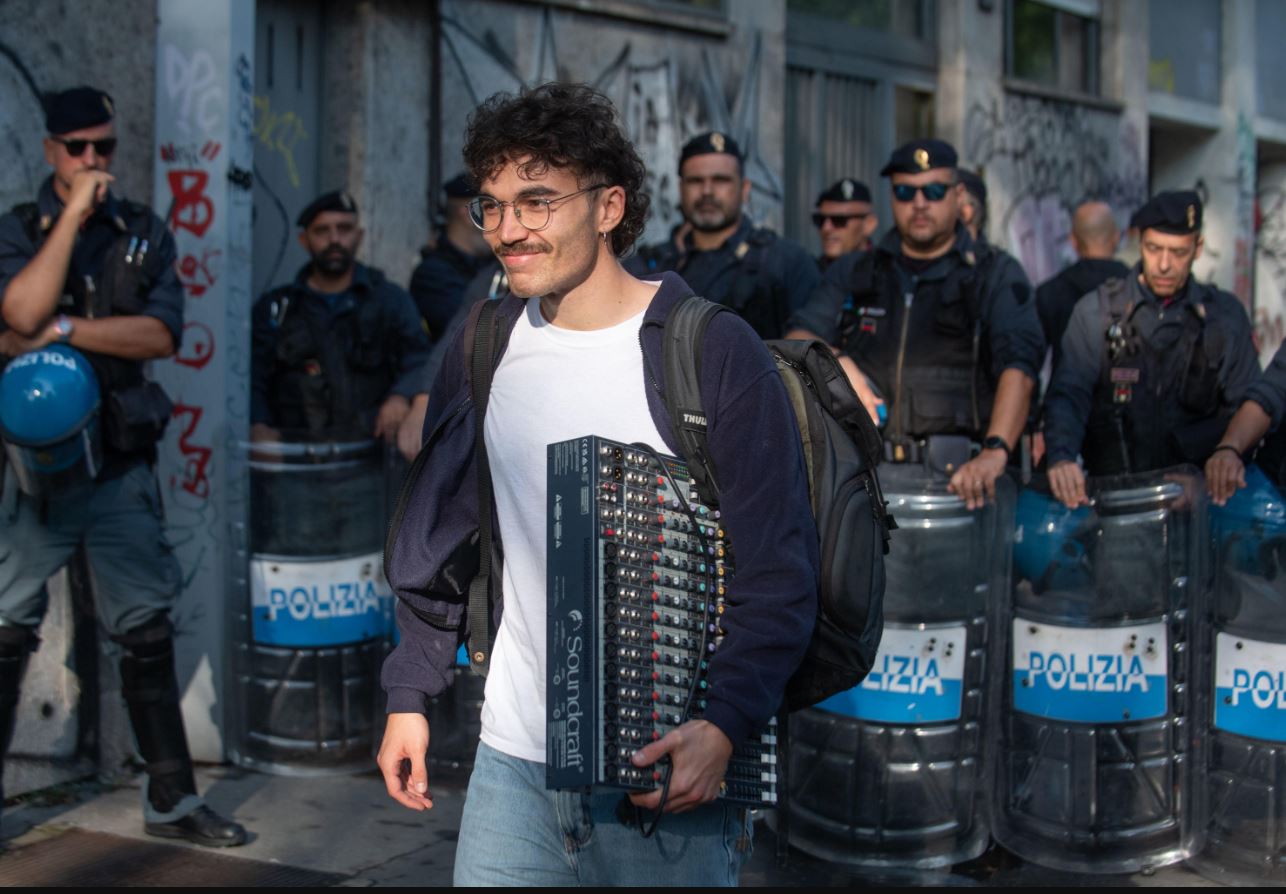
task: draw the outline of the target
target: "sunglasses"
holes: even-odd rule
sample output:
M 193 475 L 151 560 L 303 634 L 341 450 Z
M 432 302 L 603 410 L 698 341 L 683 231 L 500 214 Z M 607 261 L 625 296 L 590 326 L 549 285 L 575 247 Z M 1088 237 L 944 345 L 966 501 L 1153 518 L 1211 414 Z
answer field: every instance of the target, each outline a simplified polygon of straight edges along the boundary
M 98 156 L 107 157 L 114 153 L 118 140 L 114 138 L 107 138 L 95 140 L 79 139 L 64 139 L 56 136 L 50 138 L 63 145 L 70 156 L 79 157 L 83 155 L 87 147 L 92 144 L 95 152 Z
M 814 226 L 820 229 L 823 225 L 825 221 L 829 220 L 832 226 L 836 228 L 844 228 L 850 220 L 862 220 L 870 215 L 866 213 L 846 214 L 832 214 L 828 215 L 819 213 L 812 213 L 812 221 Z
M 921 192 L 926 200 L 932 202 L 937 202 L 944 199 L 952 185 L 939 182 L 932 182 L 919 187 L 907 184 L 895 184 L 892 188 L 894 198 L 899 202 L 909 202 L 913 201 L 917 192 Z

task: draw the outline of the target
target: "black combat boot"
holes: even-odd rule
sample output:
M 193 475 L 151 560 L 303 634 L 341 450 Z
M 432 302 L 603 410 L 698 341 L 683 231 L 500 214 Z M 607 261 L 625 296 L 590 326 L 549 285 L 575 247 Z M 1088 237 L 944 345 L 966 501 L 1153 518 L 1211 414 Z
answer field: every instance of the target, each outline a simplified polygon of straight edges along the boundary
M 125 648 L 121 663 L 122 689 L 140 752 L 147 766 L 146 799 L 151 809 L 145 821 L 145 832 L 154 836 L 185 839 L 204 846 L 225 847 L 241 845 L 247 838 L 245 829 L 236 822 L 223 818 L 203 803 L 198 796 L 181 713 L 174 659 L 172 632 L 168 619 L 163 618 L 132 630 L 116 639 Z

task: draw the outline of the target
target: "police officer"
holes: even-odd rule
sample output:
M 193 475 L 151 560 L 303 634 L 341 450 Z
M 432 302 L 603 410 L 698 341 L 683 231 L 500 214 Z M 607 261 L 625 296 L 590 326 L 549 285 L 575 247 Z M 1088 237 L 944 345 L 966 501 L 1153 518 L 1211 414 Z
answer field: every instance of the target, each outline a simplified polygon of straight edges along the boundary
M 111 97 L 92 87 L 79 87 L 51 96 L 46 105 L 45 157 L 52 170 L 33 203 L 20 205 L 0 219 L 0 346 L 10 356 L 61 341 L 89 358 L 102 391 L 103 468 L 98 475 L 36 497 L 18 492 L 9 476 L 0 510 L 0 755 L 7 749 L 12 733 L 21 677 L 48 602 L 44 582 L 83 546 L 92 572 L 99 621 L 121 649 L 122 690 L 147 775 L 144 796 L 145 832 L 216 847 L 243 844 L 246 830 L 212 811 L 198 796 L 180 710 L 170 612 L 181 587 L 180 570 L 163 531 L 162 503 L 154 472 L 155 444 L 172 409 L 162 390 L 144 377 L 144 361 L 172 356 L 182 336 L 183 292 L 174 269 L 175 245 L 163 222 L 145 206 L 113 195 L 109 168 L 117 142 Z
M 733 308 L 744 317 L 763 339 L 781 338 L 788 316 L 805 302 L 820 278 L 819 270 L 803 248 L 764 228 L 754 226 L 743 210 L 753 184 L 744 176 L 744 159 L 737 142 L 724 133 L 712 132 L 693 137 L 683 148 L 679 162 L 680 206 L 686 225 L 664 242 L 644 249 L 625 266 L 632 274 L 644 278 L 665 271 L 678 271 L 698 295 Z
M 1105 203 L 1091 200 L 1078 206 L 1073 215 L 1071 243 L 1078 260 L 1038 287 L 1036 293 L 1037 309 L 1046 340 L 1053 352 L 1053 365 L 1056 369 L 1061 357 L 1060 342 L 1075 305 L 1080 298 L 1094 291 L 1106 280 L 1127 276 L 1129 268 L 1115 258 L 1120 236 L 1111 208 Z
M 880 175 L 890 177 L 895 226 L 871 252 L 846 255 L 830 267 L 807 306 L 793 317 L 791 338 L 820 338 L 842 353 L 841 362 L 872 417 L 878 419 L 882 403 L 889 402 L 884 434 L 888 459 L 897 462 L 922 462 L 951 476 L 951 486 L 973 509 L 994 493 L 994 484 L 1007 465 L 1023 431 L 1043 346 L 1028 280 L 1016 260 L 992 246 L 975 242 L 959 219 L 964 189 L 957 179 L 957 154 L 946 141 L 919 139 L 896 149 Z
M 1232 418 L 1205 466 L 1208 491 L 1216 504 L 1224 505 L 1237 489 L 1246 487 L 1245 460 L 1265 436 L 1271 434 L 1256 453 L 1255 461 L 1279 488 L 1286 479 L 1282 474 L 1286 464 L 1286 430 L 1280 426 L 1286 411 L 1286 342 L 1275 353 L 1269 365 L 1246 391 L 1245 400 Z
M 460 173 L 444 184 L 445 204 L 445 222 L 434 244 L 422 250 L 421 261 L 413 272 L 409 290 L 427 327 L 430 343 L 435 344 L 442 339 L 452 318 L 464 302 L 465 293 L 470 283 L 484 267 L 497 267 L 494 257 L 485 240 L 469 218 L 468 203 L 478 192 L 467 176 Z
M 836 259 L 851 252 L 868 250 L 872 247 L 871 238 L 878 226 L 878 218 L 873 212 L 871 194 L 866 184 L 853 178 L 843 178 L 818 195 L 812 220 L 819 232 L 822 250 L 817 264 L 823 272 Z
M 1202 203 L 1194 191 L 1160 192 L 1135 213 L 1130 225 L 1140 231 L 1141 260 L 1125 279 L 1111 279 L 1076 304 L 1062 342 L 1063 357 L 1054 374 L 1044 410 L 1050 486 L 1054 496 L 1071 508 L 1087 502 L 1084 473 L 1100 476 L 1154 470 L 1181 463 L 1203 464 L 1211 457 L 1231 416 L 1259 371 L 1250 322 L 1240 302 L 1230 294 L 1196 281 L 1190 272 L 1202 249 Z M 1084 459 L 1084 472 L 1075 460 L 1079 453 Z
M 988 192 L 985 182 L 979 174 L 969 169 L 959 168 L 957 174 L 959 181 L 964 187 L 963 199 L 960 206 L 960 219 L 975 242 L 987 242 L 986 230 L 988 217 Z
M 414 398 L 426 390 L 421 369 L 428 356 L 428 342 L 412 298 L 377 270 L 354 261 L 362 237 L 357 206 L 348 193 L 339 190 L 319 196 L 298 216 L 300 242 L 311 257 L 292 283 L 271 290 L 256 302 L 252 317 L 252 439 L 279 440 L 285 428 L 293 439 L 356 440 L 378 436 L 393 442 Z

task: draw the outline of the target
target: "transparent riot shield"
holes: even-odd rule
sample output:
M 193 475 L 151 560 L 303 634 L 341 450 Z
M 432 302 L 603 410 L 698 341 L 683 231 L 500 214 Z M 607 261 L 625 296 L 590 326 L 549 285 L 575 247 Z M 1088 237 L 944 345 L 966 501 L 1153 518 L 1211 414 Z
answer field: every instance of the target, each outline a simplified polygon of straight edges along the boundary
M 234 746 L 235 762 L 267 771 L 300 774 L 369 770 L 383 703 L 378 679 L 391 623 L 392 592 L 383 577 L 382 554 L 386 523 L 388 456 L 383 443 L 371 440 L 345 443 L 292 440 L 287 436 L 281 441 L 245 444 L 250 481 L 248 608 L 239 639 L 240 722 Z
M 789 839 L 792 845 L 829 861 L 874 869 L 919 870 L 945 867 L 980 855 L 990 835 L 984 812 L 983 730 L 986 706 L 988 611 L 993 594 L 1008 592 L 1009 550 L 1014 490 L 1007 478 L 998 482 L 998 500 L 975 512 L 947 489 L 945 479 L 931 478 L 920 468 L 886 465 L 880 469 L 881 484 L 898 525 L 886 560 L 885 629 L 874 669 L 861 685 L 790 717 L 789 779 L 790 793 Z
M 1204 487 L 1195 469 L 1181 468 L 1148 475 L 1090 481 L 1091 506 L 1069 511 L 1050 496 L 1042 480 L 1019 494 L 1014 542 L 1014 588 L 1004 607 L 992 645 L 996 712 L 989 737 L 994 743 L 993 833 L 1000 844 L 1027 860 L 1052 868 L 1080 872 L 1133 872 L 1182 860 L 1192 849 L 1191 789 L 1194 701 L 1191 674 L 1194 603 L 1199 599 Z
M 1256 466 L 1246 469 L 1247 484 L 1222 507 L 1210 505 L 1210 527 L 1213 556 L 1211 596 L 1202 626 L 1200 688 L 1210 696 L 1198 725 L 1208 740 L 1202 784 L 1201 826 L 1206 840 L 1202 851 L 1189 862 L 1205 876 L 1230 884 L 1286 884 L 1286 506 L 1280 493 Z

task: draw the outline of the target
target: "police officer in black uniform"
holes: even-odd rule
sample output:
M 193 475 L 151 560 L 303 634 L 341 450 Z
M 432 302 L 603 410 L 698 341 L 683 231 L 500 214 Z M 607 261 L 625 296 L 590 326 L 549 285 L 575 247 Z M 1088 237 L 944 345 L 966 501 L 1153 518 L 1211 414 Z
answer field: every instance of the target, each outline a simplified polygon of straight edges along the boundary
M 878 226 L 878 218 L 873 211 L 871 194 L 866 184 L 853 178 L 842 178 L 820 193 L 816 201 L 812 221 L 819 231 L 821 254 L 817 261 L 819 269 L 824 273 L 831 263 L 849 252 L 869 250 L 872 246 L 871 238 Z
M 111 97 L 97 89 L 79 86 L 47 100 L 45 156 L 54 173 L 42 184 L 35 202 L 18 206 L 0 219 L 0 350 L 10 357 L 59 341 L 71 345 L 91 361 L 102 392 L 103 467 L 95 479 L 69 483 L 38 496 L 17 492 L 10 474 L 0 509 L 0 757 L 10 743 L 22 674 L 46 606 L 45 580 L 83 546 L 91 568 L 98 619 L 121 650 L 122 691 L 147 774 L 144 796 L 145 832 L 156 836 L 187 839 L 206 846 L 234 846 L 246 841 L 245 829 L 210 810 L 197 793 L 180 707 L 169 612 L 181 589 L 180 569 L 163 532 L 163 509 L 154 470 L 156 445 L 173 408 L 162 390 L 144 376 L 144 361 L 172 356 L 181 339 L 184 295 L 174 268 L 175 244 L 163 222 L 144 205 L 114 196 L 109 166 L 117 143 Z
M 412 400 L 427 389 L 421 370 L 428 356 L 428 341 L 411 297 L 377 270 L 354 261 L 362 236 L 356 203 L 345 191 L 334 191 L 316 198 L 298 217 L 301 243 L 312 258 L 290 284 L 272 289 L 255 303 L 252 318 L 251 422 L 253 440 L 279 440 L 284 429 L 291 438 L 310 440 L 357 440 L 380 436 L 393 443 Z
M 643 249 L 625 265 L 630 272 L 644 279 L 663 271 L 677 271 L 698 295 L 738 311 L 763 339 L 781 338 L 790 313 L 802 306 L 821 277 L 816 265 L 803 248 L 765 228 L 754 226 L 742 210 L 750 195 L 751 181 L 744 176 L 744 161 L 739 145 L 727 134 L 712 131 L 693 138 L 682 149 L 679 165 L 680 205 L 686 225 L 664 242 Z
M 922 462 L 951 476 L 951 486 L 973 509 L 994 493 L 994 482 L 1004 471 L 1024 429 L 1043 345 L 1029 282 L 1016 260 L 995 248 L 972 239 L 958 217 L 964 189 L 956 177 L 957 154 L 949 144 L 939 140 L 916 140 L 897 149 L 880 175 L 890 177 L 896 227 L 871 252 L 849 254 L 833 264 L 806 307 L 792 318 L 790 338 L 820 338 L 842 354 L 841 363 L 874 419 L 887 400 L 886 455 L 893 462 Z
M 430 343 L 435 344 L 443 338 L 453 317 L 463 304 L 470 282 L 485 268 L 498 268 L 498 264 L 481 233 L 469 218 L 468 203 L 478 192 L 466 174 L 460 173 L 442 185 L 445 196 L 444 223 L 433 245 L 422 250 L 421 261 L 413 272 L 409 290 L 427 327 Z
M 1260 370 L 1249 318 L 1239 301 L 1230 294 L 1196 281 L 1190 272 L 1202 249 L 1202 203 L 1194 191 L 1159 193 L 1135 214 L 1130 225 L 1140 231 L 1141 260 L 1126 278 L 1111 279 L 1076 304 L 1062 342 L 1063 357 L 1054 374 L 1045 408 L 1045 433 L 1051 491 L 1070 508 L 1087 502 L 1084 473 L 1100 476 L 1151 471 L 1182 463 L 1204 464 L 1214 452 L 1231 416 Z M 1084 459 L 1084 472 L 1075 460 L 1079 453 Z
M 1205 466 L 1205 474 L 1209 493 L 1215 503 L 1223 506 L 1237 489 L 1246 486 L 1245 463 L 1253 451 L 1255 461 L 1271 480 L 1280 488 L 1286 480 L 1286 430 L 1280 426 L 1286 411 L 1286 342 L 1275 353 L 1269 365 L 1247 389 L 1244 401 L 1232 418 Z

